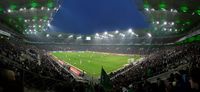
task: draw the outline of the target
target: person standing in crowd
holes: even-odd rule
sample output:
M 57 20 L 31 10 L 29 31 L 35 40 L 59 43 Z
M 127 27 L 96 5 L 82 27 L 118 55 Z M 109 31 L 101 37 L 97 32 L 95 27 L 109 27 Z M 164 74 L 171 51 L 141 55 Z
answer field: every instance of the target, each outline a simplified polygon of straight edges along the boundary
M 191 87 L 191 92 L 200 92 L 200 68 L 198 68 L 194 67 L 196 68 L 191 68 L 190 71 L 190 80 L 189 80 Z

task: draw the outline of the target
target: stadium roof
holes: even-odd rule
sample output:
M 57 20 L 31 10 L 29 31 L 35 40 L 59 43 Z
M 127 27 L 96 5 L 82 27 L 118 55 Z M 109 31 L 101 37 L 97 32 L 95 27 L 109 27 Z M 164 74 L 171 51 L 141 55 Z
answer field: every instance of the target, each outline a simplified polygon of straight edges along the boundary
M 149 19 L 149 23 L 152 25 L 150 29 L 154 33 L 158 34 L 159 35 L 163 35 L 161 34 L 167 35 L 167 34 L 171 35 L 176 34 L 174 35 L 181 34 L 191 32 L 191 29 L 199 25 L 200 21 L 200 1 L 198 0 L 138 0 L 136 1 L 139 6 L 139 10 L 143 11 L 143 12 Z
M 44 31 L 47 29 L 48 23 L 52 20 L 53 14 L 54 12 L 58 10 L 59 7 L 56 0 L 1 0 L 0 3 L 0 21 L 8 26 L 12 28 L 20 33 L 25 33 L 23 34 L 39 32 Z
M 58 30 L 55 28 L 61 29 L 63 32 L 68 33 L 67 36 L 74 35 L 74 38 L 79 37 L 81 35 L 86 33 L 86 35 L 81 37 L 87 37 L 87 33 L 94 38 L 104 38 L 109 37 L 118 36 L 123 38 L 123 36 L 136 38 L 139 37 L 166 37 L 177 36 L 174 38 L 182 37 L 188 33 L 191 33 L 193 28 L 200 24 L 200 0 L 137 0 L 124 0 L 120 1 L 112 0 L 102 0 L 98 1 L 90 0 L 85 1 L 81 0 L 19 0 L 0 0 L 0 22 L 6 25 L 20 33 L 27 34 L 35 34 L 41 32 L 45 36 L 50 33 L 44 31 L 51 29 Z M 64 37 L 64 33 L 57 32 L 56 37 Z M 99 37 L 96 37 L 96 33 L 100 35 Z M 106 31 L 108 35 L 103 35 Z M 59 4 L 63 5 L 61 8 Z M 61 4 L 60 1 L 64 1 Z M 132 32 L 129 32 L 131 28 Z M 142 12 L 142 14 L 139 13 Z M 150 24 L 150 26 L 147 25 Z M 76 33 L 74 34 L 70 33 Z

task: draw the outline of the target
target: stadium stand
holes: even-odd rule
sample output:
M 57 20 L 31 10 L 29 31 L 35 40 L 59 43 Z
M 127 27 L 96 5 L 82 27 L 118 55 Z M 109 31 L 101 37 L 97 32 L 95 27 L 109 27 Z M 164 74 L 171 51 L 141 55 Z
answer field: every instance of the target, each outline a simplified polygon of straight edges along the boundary
M 147 56 L 145 59 L 136 64 L 131 64 L 118 71 L 114 72 L 109 75 L 111 78 L 113 85 L 112 92 L 117 92 L 122 90 L 133 90 L 136 92 L 166 92 L 167 89 L 170 92 L 188 92 L 191 90 L 190 83 L 194 83 L 194 89 L 198 83 L 199 79 L 195 76 L 200 76 L 195 72 L 199 72 L 195 67 L 199 68 L 199 64 L 200 56 L 199 57 L 200 48 L 199 43 L 191 43 L 185 45 L 177 46 L 173 46 L 169 49 L 156 49 L 156 52 Z M 75 81 L 71 74 L 67 71 L 68 67 L 61 67 L 57 62 L 52 60 L 45 52 L 45 50 L 41 50 L 34 46 L 30 45 L 25 45 L 13 43 L 3 40 L 1 43 L 0 56 L 1 54 L 1 72 L 8 74 L 8 75 L 3 74 L 10 80 L 15 81 L 16 84 L 12 84 L 13 88 L 22 88 L 17 90 L 21 90 L 25 88 L 27 90 L 39 89 L 42 90 L 55 90 L 59 91 L 66 90 L 74 90 L 78 91 L 85 90 L 89 84 L 88 83 L 80 82 Z M 155 76 L 165 73 L 165 72 L 169 72 L 170 76 L 168 75 L 164 75 L 164 78 L 161 79 L 157 77 L 156 84 L 155 81 L 147 80 Z M 95 84 L 95 91 L 102 90 L 99 84 Z M 176 71 L 170 72 L 170 71 L 175 69 L 182 65 L 186 65 L 181 69 Z M 194 77 L 194 82 L 193 79 L 189 81 L 190 77 L 188 76 Z M 4 85 L 1 84 L 1 87 L 7 89 Z M 101 49 L 107 49 L 102 47 L 99 51 L 105 51 Z M 63 50 L 63 48 L 58 47 L 59 50 Z M 78 86 L 72 86 L 72 84 L 76 85 Z M 95 47 L 90 50 L 96 49 Z M 0 78 L 4 81 L 3 77 Z M 8 85 L 11 85 L 9 82 L 8 81 Z M 87 48 L 82 49 L 86 50 Z
M 87 0 L 83 1 L 79 0 L 8 0 L 0 0 L 0 92 L 200 92 L 200 6 L 200 0 L 131 0 L 131 2 L 128 0 Z M 145 20 L 140 20 L 138 16 L 135 17 L 139 19 L 135 22 L 146 27 L 137 29 L 131 19 L 135 18 L 125 19 L 133 13 L 140 13 L 139 15 Z M 121 67 L 114 70 L 105 68 L 115 66 L 114 62 L 107 62 L 106 60 L 108 55 L 115 55 L 110 59 L 117 61 L 116 58 L 120 57 L 118 64 L 115 65 Z M 75 52 L 70 64 L 70 58 L 67 54 L 61 55 L 67 60 L 54 56 L 53 52 L 64 53 Z M 101 67 L 101 75 L 95 76 L 84 70 L 89 66 L 93 66 L 89 70 L 96 74 L 95 68 L 100 70 L 96 65 Z M 89 59 L 78 55 L 83 52 L 90 52 L 83 55 L 88 55 Z M 121 64 L 121 57 L 118 55 L 127 56 L 124 60 L 125 64 Z M 60 29 L 53 25 L 59 25 L 67 29 Z M 102 12 L 94 13 L 97 11 L 105 11 L 106 15 L 101 15 Z M 84 31 L 79 33 L 69 33 L 73 31 Z M 60 17 L 55 14 L 60 14 L 65 13 Z M 116 15 L 126 15 L 121 18 Z M 62 22 L 53 19 L 55 18 L 62 20 Z M 101 65 L 105 60 L 106 66 Z M 97 57 L 93 59 L 94 52 Z M 84 12 L 87 8 L 90 12 Z M 68 18 L 62 19 L 66 17 L 65 12 Z M 98 6 L 96 9 L 92 7 Z M 80 7 L 83 11 L 79 11 Z M 138 56 L 137 60 L 134 56 Z M 88 66 L 84 66 L 86 62 Z M 132 8 L 135 8 L 132 13 Z M 117 5 L 112 6 L 113 3 Z M 146 23 L 139 23 L 142 21 Z M 84 63 L 82 59 L 86 60 Z M 109 70 L 108 74 L 105 72 Z M 68 3 L 73 5 L 67 5 Z M 75 64 L 80 65 L 79 67 Z M 117 2 L 122 1 L 122 3 Z

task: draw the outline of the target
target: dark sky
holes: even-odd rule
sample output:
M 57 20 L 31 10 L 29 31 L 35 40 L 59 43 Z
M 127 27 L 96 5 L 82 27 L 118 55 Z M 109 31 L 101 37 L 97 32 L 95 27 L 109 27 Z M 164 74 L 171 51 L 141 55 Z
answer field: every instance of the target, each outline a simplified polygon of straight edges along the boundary
M 136 29 L 139 28 L 145 28 L 149 25 L 145 21 L 145 17 L 137 10 L 137 6 L 135 5 L 134 0 L 63 0 L 62 5 L 61 3 L 61 8 L 55 16 L 53 21 L 51 24 L 61 31 L 66 32 L 78 34 L 90 34 L 98 32 L 111 31 L 118 30 L 127 30 L 130 28 Z

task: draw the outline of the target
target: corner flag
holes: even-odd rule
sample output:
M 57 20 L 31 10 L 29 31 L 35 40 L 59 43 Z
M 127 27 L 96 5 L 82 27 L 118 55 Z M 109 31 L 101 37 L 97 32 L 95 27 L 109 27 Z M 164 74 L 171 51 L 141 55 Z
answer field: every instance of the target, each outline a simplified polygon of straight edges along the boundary
M 100 81 L 100 83 L 106 91 L 110 91 L 108 90 L 112 89 L 112 84 L 109 77 L 103 68 L 102 66 Z

